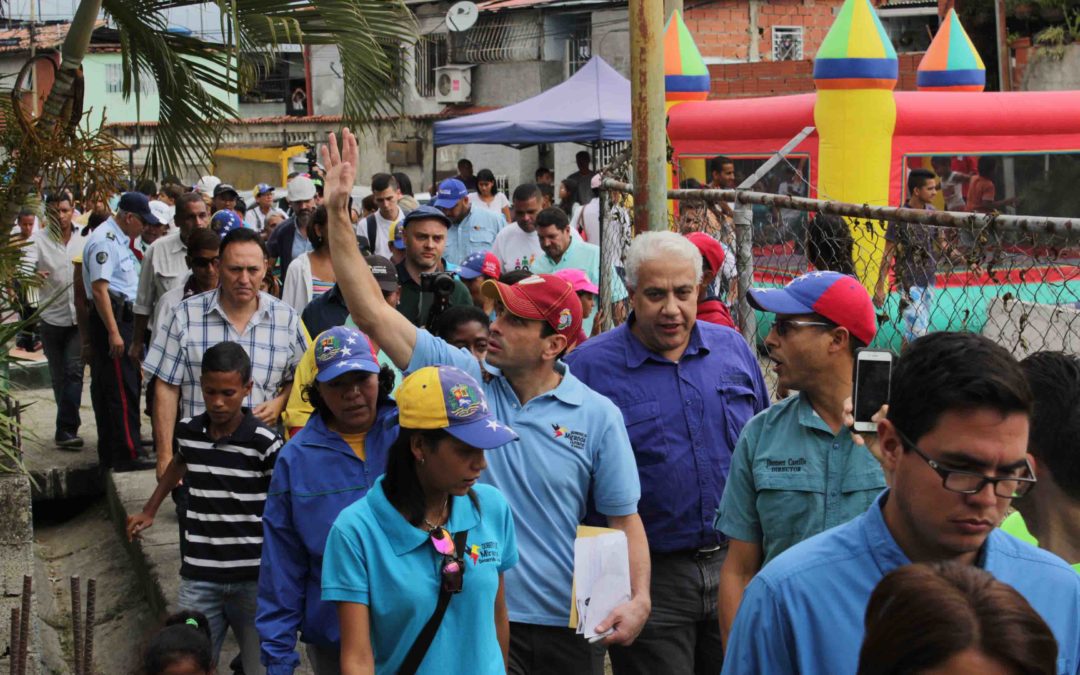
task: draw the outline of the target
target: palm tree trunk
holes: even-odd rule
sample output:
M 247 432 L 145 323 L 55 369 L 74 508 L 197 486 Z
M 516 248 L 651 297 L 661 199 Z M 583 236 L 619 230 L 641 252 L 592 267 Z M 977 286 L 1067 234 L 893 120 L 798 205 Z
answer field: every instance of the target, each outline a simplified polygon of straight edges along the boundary
M 79 74 L 84 57 L 88 50 L 92 33 L 102 4 L 101 0 L 81 0 L 74 16 L 61 50 L 62 60 L 54 83 L 43 107 L 42 115 L 35 123 L 36 132 L 42 137 L 51 137 L 56 131 L 65 107 L 73 101 L 74 83 Z M 34 186 L 34 180 L 41 172 L 44 159 L 32 154 L 36 159 L 20 163 L 18 173 L 13 181 L 0 223 L 0 231 L 6 232 L 8 228 L 4 224 L 14 223 L 20 209 Z

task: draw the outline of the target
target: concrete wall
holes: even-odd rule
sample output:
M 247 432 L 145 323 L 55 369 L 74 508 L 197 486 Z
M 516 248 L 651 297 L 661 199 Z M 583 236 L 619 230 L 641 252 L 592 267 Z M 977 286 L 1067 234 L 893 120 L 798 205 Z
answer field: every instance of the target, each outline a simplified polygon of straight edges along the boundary
M 1052 57 L 1045 49 L 1034 49 L 1023 75 L 1021 89 L 1027 91 L 1068 90 L 1080 89 L 1080 45 L 1071 44 L 1064 47 L 1061 58 Z
M 115 86 L 119 84 L 118 73 L 122 58 L 121 53 L 92 53 L 86 55 L 83 64 L 85 85 L 84 110 L 91 111 L 87 119 L 92 129 L 96 129 L 101 123 L 103 114 L 111 123 L 145 121 L 158 121 L 160 104 L 156 83 L 152 76 L 147 76 L 142 79 L 143 91 L 137 102 L 134 91 L 130 99 L 125 99 L 121 93 L 108 91 L 111 83 Z M 228 94 L 216 88 L 210 88 L 210 93 L 217 98 L 226 101 L 235 108 L 238 104 L 238 97 L 234 94 Z
M 616 9 L 592 12 L 592 53 L 599 56 L 625 77 L 630 78 L 630 57 L 628 12 L 626 8 Z

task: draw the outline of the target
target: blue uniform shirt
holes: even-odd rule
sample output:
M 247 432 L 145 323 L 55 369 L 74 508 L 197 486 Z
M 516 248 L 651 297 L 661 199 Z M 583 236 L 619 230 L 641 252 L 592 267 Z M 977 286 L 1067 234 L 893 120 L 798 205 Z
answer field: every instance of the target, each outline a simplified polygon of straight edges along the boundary
M 762 545 L 765 564 L 788 548 L 814 535 L 846 522 L 866 511 L 886 484 L 880 463 L 864 448 L 854 444 L 850 431 L 845 426 L 835 435 L 814 409 L 808 398 L 800 394 L 788 398 L 754 417 L 744 429 L 735 450 L 730 473 L 717 513 L 716 528 L 728 537 Z
M 756 360 L 739 333 L 726 327 L 696 321 L 687 349 L 677 364 L 648 350 L 630 331 L 631 320 L 584 343 L 567 356 L 567 363 L 586 385 L 609 397 L 619 408 L 633 447 L 643 494 L 639 510 L 652 551 L 670 552 L 716 545 L 719 537 L 713 526 L 715 511 L 725 488 L 733 449 L 745 424 L 757 413 L 768 406 L 768 392 Z
M 489 211 L 472 206 L 469 213 L 461 222 L 450 227 L 447 233 L 444 257 L 447 262 L 456 267 L 461 265 L 466 257 L 475 252 L 488 251 L 492 249 L 495 237 L 501 229 L 508 224 L 502 214 Z
M 506 595 L 510 621 L 562 627 L 568 626 L 576 530 L 586 513 L 586 505 L 590 497 L 597 511 L 606 516 L 623 516 L 636 514 L 640 491 L 633 455 L 621 415 L 611 401 L 587 387 L 560 363 L 561 384 L 522 405 L 507 380 L 498 373 L 483 386 L 495 417 L 513 428 L 521 438 L 486 454 L 488 467 L 480 479 L 500 489 L 512 507 L 520 543 L 521 563 L 506 575 Z M 479 362 L 468 350 L 455 348 L 419 329 L 409 373 L 425 366 L 443 364 L 457 366 L 483 383 Z
M 84 286 L 88 299 L 92 300 L 92 282 L 100 280 L 109 281 L 109 291 L 123 295 L 128 301 L 135 301 L 139 279 L 137 260 L 130 246 L 130 239 L 121 229 L 114 219 L 111 217 L 92 232 L 84 245 L 82 270 Z
M 344 510 L 333 525 L 327 540 L 322 571 L 322 601 L 359 603 L 369 607 L 371 641 L 377 674 L 397 673 L 416 638 L 435 610 L 441 581 L 441 555 L 436 552 L 428 535 L 408 522 L 385 497 L 381 476 L 363 499 Z M 468 529 L 464 558 L 463 591 L 452 597 L 436 635 L 417 673 L 424 674 L 455 672 L 504 675 L 506 671 L 495 627 L 494 604 L 499 585 L 499 575 L 518 563 L 513 519 L 505 499 L 495 488 L 479 484 L 473 489 L 479 504 L 478 510 L 468 496 L 452 497 L 452 513 L 446 528 L 453 534 Z
M 860 648 L 864 637 L 864 614 L 872 591 L 885 574 L 911 562 L 886 527 L 882 511 L 890 491 L 885 491 L 865 514 L 792 547 L 767 565 L 749 584 L 740 604 L 724 656 L 723 674 L 793 673 L 843 675 L 856 673 Z M 1080 673 L 1080 577 L 1062 560 L 994 528 L 978 555 L 977 565 L 1022 594 L 1052 629 L 1059 646 L 1058 675 Z

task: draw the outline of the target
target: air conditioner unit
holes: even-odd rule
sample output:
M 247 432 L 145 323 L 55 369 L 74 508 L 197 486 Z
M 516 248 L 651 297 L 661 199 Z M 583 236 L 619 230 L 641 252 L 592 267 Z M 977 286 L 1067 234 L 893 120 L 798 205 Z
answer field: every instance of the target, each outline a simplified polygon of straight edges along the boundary
M 471 70 L 474 65 L 448 65 L 436 68 L 436 99 L 438 103 L 451 104 L 471 103 Z

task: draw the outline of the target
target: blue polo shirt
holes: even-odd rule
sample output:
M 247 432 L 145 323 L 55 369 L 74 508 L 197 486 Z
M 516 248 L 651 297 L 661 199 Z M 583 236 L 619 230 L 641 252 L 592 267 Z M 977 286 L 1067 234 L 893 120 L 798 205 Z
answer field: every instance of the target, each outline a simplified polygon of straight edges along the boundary
M 92 281 L 105 280 L 109 282 L 109 290 L 122 295 L 129 301 L 134 301 L 138 286 L 139 276 L 136 257 L 130 247 L 130 240 L 113 218 L 111 217 L 92 232 L 84 245 L 82 270 L 84 287 L 88 299 L 92 299 Z
M 885 574 L 911 562 L 887 529 L 881 509 L 891 492 L 885 491 L 865 514 L 792 547 L 767 565 L 749 584 L 740 604 L 724 656 L 723 674 L 757 675 L 761 673 L 798 673 L 840 675 L 856 673 L 864 631 L 864 614 L 872 591 Z M 1059 645 L 1057 673 L 1073 675 L 1080 670 L 1080 576 L 1059 558 L 996 529 L 990 533 L 975 563 L 1022 594 L 1050 627 Z
M 573 235 L 568 247 L 557 263 L 546 253 L 539 258 L 532 267 L 532 271 L 537 274 L 549 274 L 566 269 L 576 269 L 584 272 L 592 283 L 600 288 L 600 274 L 601 254 L 599 246 L 586 242 Z M 612 268 L 610 291 L 612 303 L 626 299 L 628 293 L 619 275 Z M 595 307 L 592 313 L 583 319 L 582 329 L 587 336 L 591 335 L 597 311 Z
M 521 438 L 486 454 L 488 467 L 480 479 L 500 489 L 513 509 L 522 562 L 506 574 L 506 597 L 511 622 L 567 627 L 568 623 L 576 530 L 584 517 L 590 497 L 598 512 L 608 517 L 636 514 L 640 491 L 633 455 L 620 412 L 611 401 L 585 386 L 562 364 L 557 365 L 563 379 L 556 388 L 521 404 L 506 378 L 489 366 L 492 378 L 483 385 L 496 418 L 514 428 Z M 429 365 L 455 365 L 483 383 L 479 362 L 468 350 L 455 348 L 424 330 L 419 329 L 409 372 Z
M 588 340 L 566 357 L 566 361 L 583 382 L 615 402 L 630 437 L 642 488 L 639 510 L 652 551 L 669 552 L 715 546 L 720 540 L 713 526 L 716 508 L 725 489 L 733 450 L 746 422 L 769 405 L 768 392 L 755 357 L 739 333 L 729 328 L 697 321 L 691 332 L 689 344 L 677 363 L 648 350 L 630 330 L 633 314 L 629 321 L 612 330 Z
M 716 528 L 728 537 L 762 545 L 765 564 L 783 551 L 816 534 L 846 522 L 865 512 L 886 485 L 881 465 L 864 447 L 855 445 L 848 427 L 842 427 L 835 436 L 803 393 L 790 397 L 757 415 L 746 425 L 735 449 L 730 473 L 717 513 Z
M 322 601 L 366 604 L 370 614 L 370 634 L 376 673 L 396 674 L 418 635 L 435 610 L 441 582 L 441 555 L 436 552 L 427 533 L 411 525 L 386 498 L 381 476 L 365 497 L 342 511 L 332 526 L 326 544 L 322 570 Z M 468 496 L 452 497 L 452 513 L 446 528 L 453 534 L 468 529 L 464 559 L 463 591 L 452 597 L 436 635 L 417 672 L 431 674 L 447 672 L 448 664 L 466 664 L 469 673 L 503 675 L 506 671 L 495 627 L 494 606 L 500 575 L 518 563 L 514 525 L 507 502 L 496 489 L 480 484 L 473 489 L 479 505 L 474 505 Z
M 447 234 L 444 255 L 447 262 L 459 267 L 467 256 L 475 252 L 488 251 L 492 249 L 495 237 L 501 229 L 507 225 L 506 219 L 502 214 L 489 211 L 473 206 L 467 216 L 459 223 L 451 226 Z

